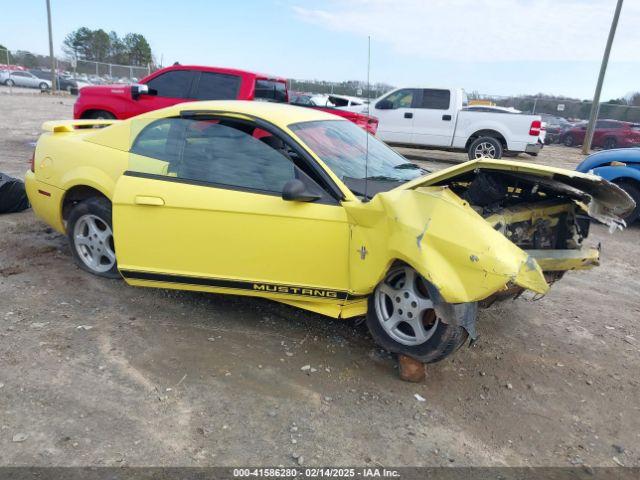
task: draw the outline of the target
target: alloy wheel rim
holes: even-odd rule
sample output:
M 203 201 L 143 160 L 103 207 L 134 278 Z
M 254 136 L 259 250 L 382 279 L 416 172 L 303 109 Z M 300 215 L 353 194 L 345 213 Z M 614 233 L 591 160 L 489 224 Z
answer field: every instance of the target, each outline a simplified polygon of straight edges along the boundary
M 496 150 L 495 146 L 488 142 L 482 142 L 475 147 L 474 154 L 475 158 L 495 158 Z
M 425 343 L 435 332 L 439 324 L 439 320 L 435 314 L 434 305 L 428 294 L 424 280 L 411 267 L 403 266 L 391 270 L 384 280 L 377 288 L 375 294 L 375 308 L 378 320 L 384 331 L 394 340 L 404 345 L 415 346 Z
M 116 262 L 113 234 L 109 225 L 96 215 L 87 214 L 80 217 L 75 224 L 73 235 L 75 249 L 83 263 L 94 272 L 103 273 L 112 269 Z

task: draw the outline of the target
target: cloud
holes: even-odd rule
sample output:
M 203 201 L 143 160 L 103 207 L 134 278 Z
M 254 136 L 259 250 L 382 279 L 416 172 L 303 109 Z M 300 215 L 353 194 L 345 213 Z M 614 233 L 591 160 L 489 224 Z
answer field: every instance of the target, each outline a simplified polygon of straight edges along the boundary
M 329 0 L 322 3 L 322 7 L 316 7 L 321 2 L 299 3 L 292 6 L 295 15 L 301 20 L 333 31 L 348 32 L 362 36 L 371 34 L 373 42 L 389 44 L 397 54 L 406 57 L 472 62 L 481 61 L 600 61 L 615 7 L 615 0 L 361 0 L 342 1 Z M 640 2 L 627 2 L 623 7 L 611 57 L 613 61 L 640 61 Z

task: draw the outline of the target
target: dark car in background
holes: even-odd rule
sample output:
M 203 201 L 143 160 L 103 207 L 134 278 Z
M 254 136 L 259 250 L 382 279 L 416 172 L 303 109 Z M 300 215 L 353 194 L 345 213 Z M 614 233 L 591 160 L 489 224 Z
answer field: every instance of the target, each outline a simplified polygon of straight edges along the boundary
M 56 78 L 57 86 L 56 84 L 57 89 L 67 91 L 71 93 L 77 93 L 79 86 L 78 82 L 72 78 L 68 77 L 65 77 L 61 75 L 57 75 Z M 32 69 L 31 68 L 30 73 L 41 79 L 51 81 L 51 72 L 42 70 Z M 82 83 L 82 85 L 86 85 L 86 83 Z
M 558 143 L 565 132 L 574 125 L 570 122 L 562 117 L 541 113 L 542 121 L 546 123 L 546 134 L 545 143 L 548 144 Z
M 604 119 L 596 122 L 592 143 L 592 147 L 601 147 L 605 149 L 640 147 L 640 124 Z M 575 126 L 567 130 L 562 134 L 561 141 L 565 146 L 574 146 L 581 145 L 584 141 L 587 126 L 586 122 Z

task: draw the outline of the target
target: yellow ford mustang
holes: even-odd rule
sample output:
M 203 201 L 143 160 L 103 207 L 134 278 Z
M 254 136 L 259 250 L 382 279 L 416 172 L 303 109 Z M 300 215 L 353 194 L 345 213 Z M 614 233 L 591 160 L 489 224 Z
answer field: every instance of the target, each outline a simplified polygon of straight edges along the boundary
M 475 160 L 431 174 L 414 165 L 354 124 L 323 112 L 292 106 L 254 102 L 218 101 L 177 105 L 123 121 L 96 120 L 47 122 L 36 148 L 32 170 L 26 174 L 28 195 L 36 214 L 58 231 L 68 235 L 73 255 L 81 269 L 107 277 L 123 277 L 130 285 L 259 296 L 334 317 L 365 316 L 374 339 L 385 348 L 427 362 L 438 361 L 457 349 L 469 336 L 475 338 L 477 306 L 527 289 L 543 294 L 566 270 L 588 268 L 598 264 L 599 250 L 582 246 L 592 217 L 615 227 L 634 202 L 619 188 L 595 176 L 518 162 Z

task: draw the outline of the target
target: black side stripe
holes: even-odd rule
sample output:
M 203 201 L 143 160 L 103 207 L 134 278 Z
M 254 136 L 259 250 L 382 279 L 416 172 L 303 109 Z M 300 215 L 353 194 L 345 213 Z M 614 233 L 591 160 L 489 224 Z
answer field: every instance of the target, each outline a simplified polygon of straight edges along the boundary
M 321 298 L 344 300 L 358 298 L 362 298 L 362 296 L 354 296 L 345 291 L 331 290 L 300 286 L 234 280 L 166 274 L 125 270 L 120 270 L 121 274 L 128 279 L 153 281 L 201 286 L 228 288 L 242 290 L 247 290 L 266 293 L 273 293 L 290 295 L 302 297 Z

